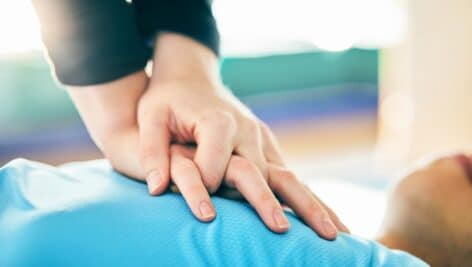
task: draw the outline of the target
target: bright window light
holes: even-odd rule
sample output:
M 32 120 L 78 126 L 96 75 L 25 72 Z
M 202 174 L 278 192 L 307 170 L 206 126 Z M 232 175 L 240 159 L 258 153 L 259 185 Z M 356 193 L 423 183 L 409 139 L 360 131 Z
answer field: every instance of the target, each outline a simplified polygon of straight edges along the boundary
M 281 48 L 286 49 L 289 42 L 293 48 L 299 47 L 300 43 L 317 47 L 324 50 L 333 51 L 344 50 L 354 46 L 361 47 L 381 47 L 393 45 L 401 41 L 406 29 L 406 17 L 403 8 L 398 0 L 294 0 L 290 1 L 262 0 L 255 1 L 247 0 L 230 1 L 216 0 L 214 4 L 214 10 L 223 40 L 223 52 L 228 53 L 240 53 L 253 52 L 257 50 L 277 50 Z
M 40 49 L 41 46 L 39 26 L 32 6 L 30 1 L 21 0 L 17 1 L 0 1 L 0 54 L 6 54 L 19 53 L 35 49 Z
M 273 0 L 260 0 L 256 1 L 246 0 L 230 1 L 214 0 L 214 11 L 222 37 L 222 49 L 225 54 L 270 52 L 291 50 L 309 47 L 317 47 L 324 50 L 339 51 L 355 46 L 362 47 L 381 47 L 393 44 L 401 40 L 405 29 L 405 15 L 398 0 L 298 0 L 287 1 Z M 41 48 L 39 26 L 30 1 L 24 0 L 15 1 L 0 1 L 0 54 L 22 52 Z

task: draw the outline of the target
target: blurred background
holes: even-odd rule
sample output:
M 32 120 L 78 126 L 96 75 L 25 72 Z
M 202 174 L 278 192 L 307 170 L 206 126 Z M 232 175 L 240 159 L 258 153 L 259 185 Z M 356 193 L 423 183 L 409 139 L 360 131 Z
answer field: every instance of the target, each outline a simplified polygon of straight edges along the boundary
M 222 56 L 221 70 L 224 81 L 258 116 L 272 127 L 280 141 L 288 163 L 303 180 L 336 211 L 356 234 L 372 237 L 380 223 L 384 207 L 385 190 L 398 170 L 410 162 L 424 156 L 455 149 L 468 150 L 472 147 L 472 2 L 468 0 L 418 0 L 412 1 L 390 0 L 296 0 L 292 1 L 248 0 L 230 1 L 214 0 L 214 10 L 222 37 Z M 92 142 L 66 93 L 53 79 L 48 65 L 42 54 L 39 28 L 31 3 L 25 0 L 0 2 L 0 166 L 14 158 L 21 157 L 54 164 L 102 157 Z

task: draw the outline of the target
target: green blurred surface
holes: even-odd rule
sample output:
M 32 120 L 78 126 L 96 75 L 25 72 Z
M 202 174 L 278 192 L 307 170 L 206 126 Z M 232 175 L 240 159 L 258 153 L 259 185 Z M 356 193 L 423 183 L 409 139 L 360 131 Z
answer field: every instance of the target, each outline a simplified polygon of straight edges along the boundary
M 224 82 L 231 88 L 236 95 L 241 97 L 266 93 L 308 88 L 319 88 L 323 90 L 324 86 L 348 83 L 362 83 L 377 84 L 378 76 L 378 50 L 370 50 L 352 49 L 347 51 L 337 53 L 318 51 L 260 57 L 249 57 L 225 58 L 222 63 L 222 74 Z M 33 52 L 27 54 L 0 57 L 0 135 L 8 135 L 48 128 L 54 125 L 77 123 L 78 115 L 66 93 L 52 78 L 50 69 L 41 52 Z
M 263 93 L 266 92 L 274 92 L 297 89 L 318 88 L 321 90 L 326 86 L 350 83 L 362 83 L 377 84 L 378 80 L 378 50 L 372 50 L 353 49 L 342 52 L 328 52 L 320 51 L 297 53 L 298 54 L 275 55 L 262 57 L 244 58 L 227 58 L 222 61 L 222 73 L 224 81 L 238 96 L 243 96 Z

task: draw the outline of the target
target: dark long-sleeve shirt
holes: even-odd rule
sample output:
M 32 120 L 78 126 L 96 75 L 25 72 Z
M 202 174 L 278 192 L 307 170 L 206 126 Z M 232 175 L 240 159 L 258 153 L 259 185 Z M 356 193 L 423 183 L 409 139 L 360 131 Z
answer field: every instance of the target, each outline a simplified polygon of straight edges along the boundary
M 62 84 L 80 86 L 98 84 L 114 80 L 137 71 L 143 69 L 152 54 L 152 45 L 154 36 L 161 31 L 176 32 L 192 38 L 210 48 L 215 54 L 219 54 L 219 36 L 209 0 L 135 0 L 130 3 L 124 0 L 32 0 L 41 25 L 42 39 L 57 78 Z

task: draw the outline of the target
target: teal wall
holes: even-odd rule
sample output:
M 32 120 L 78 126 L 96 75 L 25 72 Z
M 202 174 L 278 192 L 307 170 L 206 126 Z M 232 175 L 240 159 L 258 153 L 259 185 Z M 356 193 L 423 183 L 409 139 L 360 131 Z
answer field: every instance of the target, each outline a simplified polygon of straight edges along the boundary
M 234 90 L 235 94 L 239 96 L 253 95 L 268 92 L 277 92 L 289 90 L 310 88 L 322 90 L 326 86 L 353 83 L 361 83 L 378 84 L 378 50 L 371 50 L 352 49 L 344 52 L 324 52 L 320 51 L 281 55 L 275 55 L 262 57 L 246 58 L 242 57 L 236 58 L 227 58 L 222 61 L 222 72 L 225 83 Z

